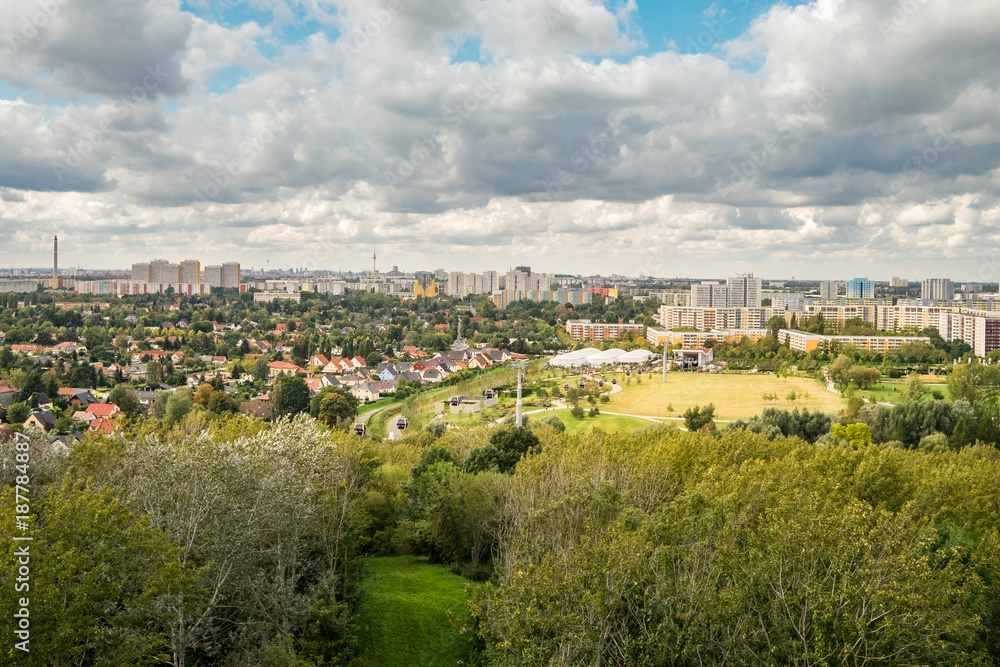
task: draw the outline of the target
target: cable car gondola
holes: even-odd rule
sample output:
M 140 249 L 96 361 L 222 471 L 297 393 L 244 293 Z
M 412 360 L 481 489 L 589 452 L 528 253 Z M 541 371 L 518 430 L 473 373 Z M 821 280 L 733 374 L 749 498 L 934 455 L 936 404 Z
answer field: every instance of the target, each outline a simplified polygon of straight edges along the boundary
M 580 380 L 578 384 L 578 385 L 580 389 L 584 389 L 586 386 L 586 384 L 584 380 Z
M 408 423 L 406 417 L 400 416 L 396 421 L 396 426 L 397 430 L 406 430 Z
M 598 383 L 599 388 L 604 386 L 604 382 L 605 381 L 601 380 Z
M 615 385 L 617 384 L 617 380 L 616 378 L 612 378 L 611 382 L 614 386 Z
M 366 424 L 359 422 L 354 425 L 354 433 L 359 436 L 364 436 L 366 433 Z

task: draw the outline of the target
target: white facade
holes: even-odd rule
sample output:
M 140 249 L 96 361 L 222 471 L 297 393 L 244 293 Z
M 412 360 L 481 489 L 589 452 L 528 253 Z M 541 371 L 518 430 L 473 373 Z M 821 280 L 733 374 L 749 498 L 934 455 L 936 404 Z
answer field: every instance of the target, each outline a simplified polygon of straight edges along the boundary
M 839 299 L 839 289 L 840 281 L 825 280 L 820 282 L 819 291 L 820 299 L 824 301 L 835 300 Z
M 461 272 L 451 272 L 448 274 L 447 289 L 447 295 L 460 298 L 465 297 L 468 293 L 467 277 L 465 273 Z
M 729 286 L 717 282 L 703 281 L 702 283 L 691 287 L 690 299 L 688 301 L 689 305 L 693 307 L 727 307 L 730 301 L 729 290 Z
M 487 271 L 482 274 L 483 287 L 481 293 L 488 294 L 492 294 L 500 291 L 500 279 L 498 271 Z
M 150 262 L 150 269 L 149 282 L 154 283 L 179 283 L 179 265 L 165 260 L 154 260 Z
M 150 265 L 149 261 L 144 263 L 133 263 L 131 269 L 131 280 L 138 282 L 149 282 L 150 278 Z
M 204 270 L 204 277 L 203 282 L 213 287 L 222 287 L 222 267 L 219 265 L 214 265 L 212 266 L 206 266 Z
M 182 260 L 179 265 L 179 272 L 180 282 L 185 283 L 197 283 L 201 282 L 200 263 L 198 260 Z
M 747 307 L 756 308 L 761 306 L 762 278 L 756 277 L 752 274 L 741 274 L 727 279 L 727 286 L 729 289 L 729 299 L 728 306 L 742 308 Z
M 511 270 L 506 273 L 506 281 L 504 286 L 504 290 L 509 291 L 527 291 L 527 274 L 524 272 L 516 270 Z
M 953 281 L 949 279 L 938 279 L 935 278 L 923 280 L 921 286 L 921 300 L 946 301 L 951 301 L 954 297 L 955 290 Z
M 222 264 L 222 287 L 227 288 L 238 288 L 241 281 L 241 273 L 240 264 L 237 262 L 228 262 Z

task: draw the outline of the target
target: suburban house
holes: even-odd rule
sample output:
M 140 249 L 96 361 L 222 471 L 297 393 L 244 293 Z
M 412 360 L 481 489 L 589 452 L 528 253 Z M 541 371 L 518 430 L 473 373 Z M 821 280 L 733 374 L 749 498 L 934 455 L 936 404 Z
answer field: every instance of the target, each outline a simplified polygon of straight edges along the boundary
M 300 373 L 304 373 L 304 369 L 292 363 L 281 361 L 275 361 L 268 364 L 269 371 L 269 375 L 272 380 L 284 375 L 294 375 Z
M 52 410 L 53 406 L 53 401 L 45 394 L 41 392 L 36 392 L 38 393 L 33 394 L 33 400 L 39 408 L 46 410 Z
M 91 433 L 99 433 L 107 435 L 112 433 L 114 429 L 114 422 L 110 419 L 97 418 L 90 422 L 87 430 Z
M 374 386 L 374 383 L 368 382 L 364 383 L 358 384 L 351 389 L 350 393 L 363 403 L 368 403 L 376 401 L 380 398 L 380 393 L 377 387 Z
M 44 432 L 48 432 L 55 428 L 56 424 L 56 419 L 50 411 L 45 409 L 34 409 L 31 413 L 27 420 L 23 424 L 24 428 L 34 427 L 39 429 Z
M 94 414 L 85 410 L 76 410 L 72 415 L 71 419 L 74 421 L 83 422 L 88 424 L 97 418 Z
M 492 363 L 482 354 L 478 354 L 468 361 L 468 368 L 473 369 L 485 369 L 491 367 Z
M 335 376 L 331 374 L 325 374 L 320 378 L 320 382 L 322 387 L 338 387 L 342 386 L 340 380 Z
M 58 354 L 58 353 L 73 354 L 87 354 L 87 348 L 79 343 L 71 342 L 63 342 L 52 347 L 52 352 Z
M 99 404 L 92 404 L 87 407 L 86 411 L 98 418 L 105 419 L 116 417 L 122 415 L 123 413 L 117 405 L 112 403 Z
M 254 401 L 241 402 L 239 410 L 241 414 L 269 420 L 271 416 L 270 410 L 268 402 L 261 400 L 252 400 Z

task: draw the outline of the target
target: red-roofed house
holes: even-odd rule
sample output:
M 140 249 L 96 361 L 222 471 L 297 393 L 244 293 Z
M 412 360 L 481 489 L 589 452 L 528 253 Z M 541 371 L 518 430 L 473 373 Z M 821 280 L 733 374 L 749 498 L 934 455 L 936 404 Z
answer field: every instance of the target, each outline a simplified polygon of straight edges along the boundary
M 268 364 L 270 378 L 274 379 L 282 375 L 292 375 L 303 372 L 305 370 L 295 364 L 283 361 L 275 361 Z
M 85 347 L 75 342 L 63 342 L 52 347 L 53 353 L 74 353 L 79 352 L 85 354 L 87 351 Z
M 25 354 L 30 356 L 37 352 L 41 351 L 43 349 L 41 345 L 29 344 L 15 344 L 10 347 L 14 353 Z
M 119 407 L 116 404 L 110 403 L 101 404 L 99 403 L 88 405 L 86 411 L 101 419 L 106 419 L 116 417 L 123 414 Z
M 108 419 L 97 418 L 90 422 L 87 431 L 93 433 L 101 433 L 107 435 L 113 433 L 114 427 L 114 422 Z
M 481 354 L 477 354 L 468 362 L 468 367 L 474 369 L 483 369 L 488 368 L 492 365 L 488 359 Z

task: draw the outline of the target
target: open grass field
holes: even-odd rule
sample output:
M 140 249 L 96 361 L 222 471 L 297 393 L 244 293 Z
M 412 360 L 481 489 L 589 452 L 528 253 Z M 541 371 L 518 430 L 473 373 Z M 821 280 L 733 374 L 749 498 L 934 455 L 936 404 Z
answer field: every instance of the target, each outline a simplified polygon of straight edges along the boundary
M 472 652 L 471 637 L 461 634 L 450 622 L 447 614 L 449 610 L 460 618 L 467 618 L 465 587 L 468 581 L 449 572 L 445 566 L 428 564 L 426 558 L 406 556 L 374 558 L 367 563 L 362 585 L 365 597 L 361 608 L 360 637 L 361 654 L 360 665 L 375 667 L 453 667 L 461 661 L 469 665 Z
M 901 381 L 899 382 L 887 382 L 876 385 L 871 390 L 857 391 L 858 395 L 873 402 L 885 402 L 894 404 L 905 400 L 907 396 L 905 383 Z M 928 392 L 922 400 L 933 400 L 930 391 L 940 391 L 945 399 L 951 399 L 951 394 L 946 384 L 932 384 L 928 383 L 926 386 Z
M 786 409 L 803 408 L 837 413 L 844 405 L 841 396 L 828 391 L 815 379 L 795 376 L 783 378 L 769 374 L 721 374 L 673 372 L 667 375 L 667 381 L 664 385 L 659 374 L 644 374 L 642 384 L 637 384 L 634 378 L 631 384 L 625 384 L 624 375 L 615 376 L 624 390 L 612 395 L 609 404 L 601 404 L 600 408 L 606 411 L 658 417 L 678 417 L 689 407 L 714 403 L 716 420 L 729 421 L 754 416 L 767 407 Z M 795 401 L 786 401 L 786 396 L 793 391 L 798 395 Z M 763 396 L 770 393 L 777 394 L 777 400 L 764 400 Z
M 570 409 L 554 410 L 532 415 L 528 418 L 542 418 L 553 414 L 563 421 L 566 426 L 566 433 L 581 433 L 599 429 L 606 433 L 628 431 L 654 425 L 651 421 L 625 416 L 601 414 L 595 417 L 586 416 L 582 419 L 577 419 L 570 414 Z M 600 407 L 606 407 L 603 403 Z

